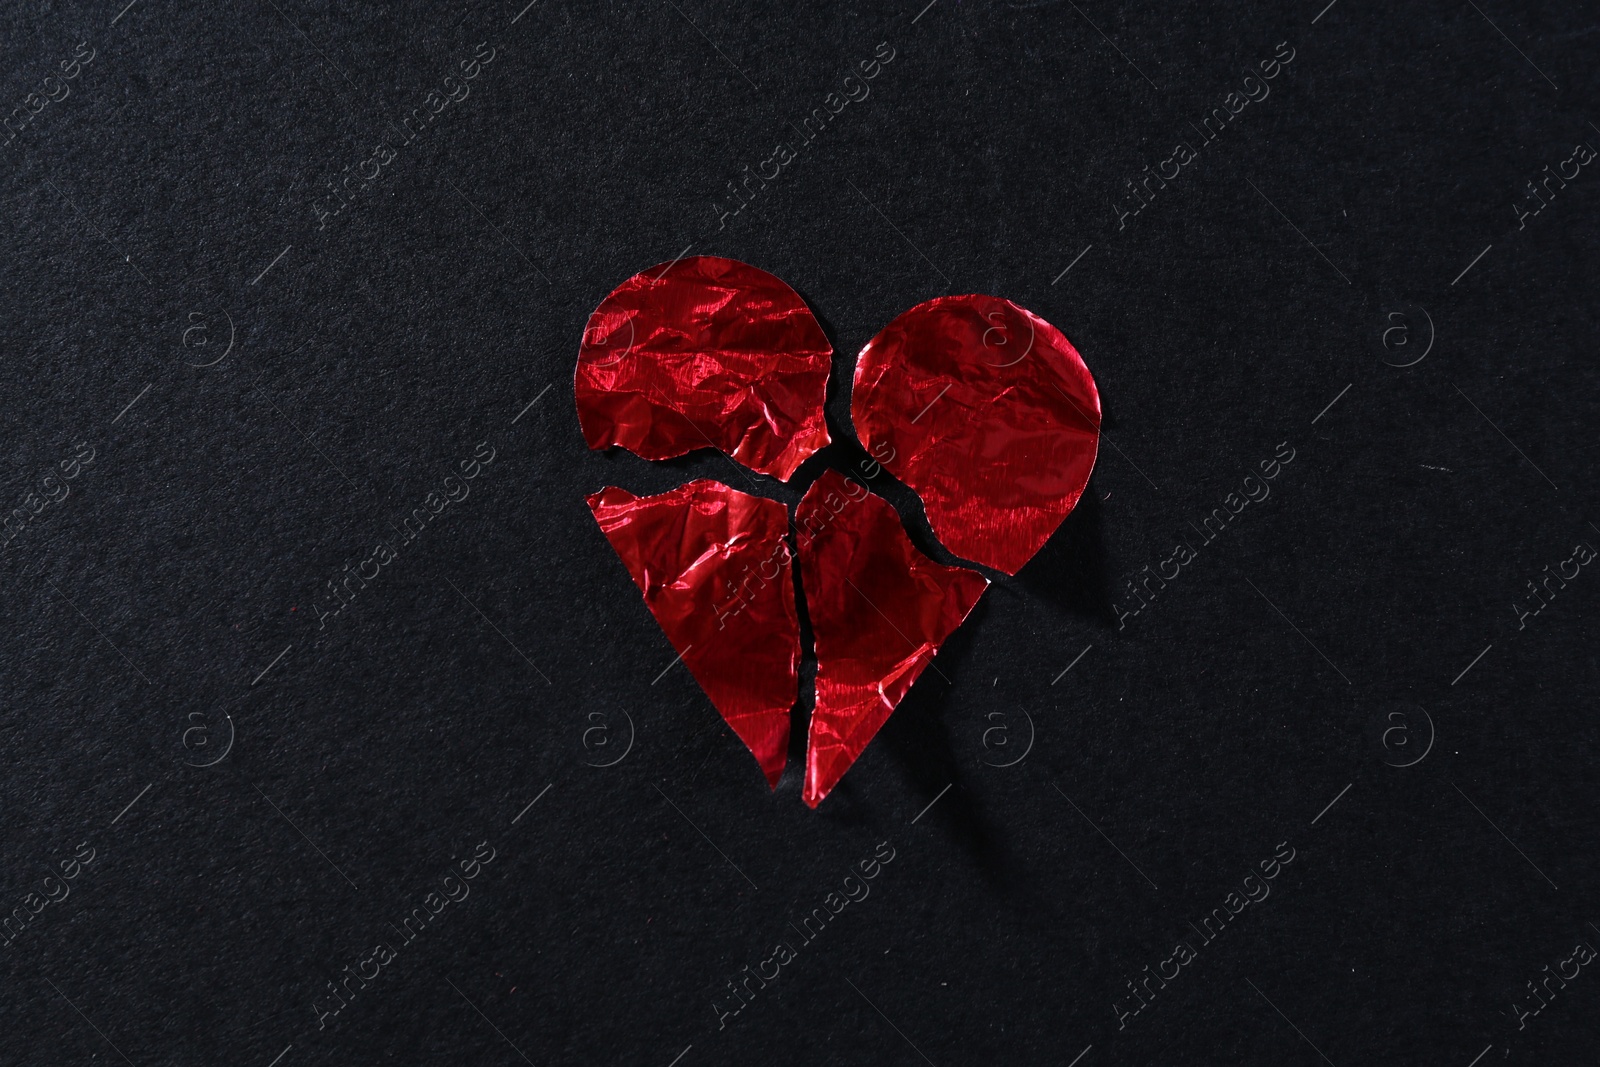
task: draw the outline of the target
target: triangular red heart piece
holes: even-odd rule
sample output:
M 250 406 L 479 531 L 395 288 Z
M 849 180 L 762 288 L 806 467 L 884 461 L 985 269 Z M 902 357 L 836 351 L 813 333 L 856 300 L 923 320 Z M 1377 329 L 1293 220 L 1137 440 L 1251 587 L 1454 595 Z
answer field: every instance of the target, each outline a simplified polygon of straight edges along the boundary
M 811 719 L 803 794 L 804 802 L 815 809 L 858 757 L 947 638 L 968 614 L 987 586 L 987 580 L 974 571 L 938 564 L 918 551 L 906 535 L 894 507 L 831 469 L 816 481 L 801 500 L 796 517 L 801 573 L 817 656 L 816 701 Z
M 775 276 L 733 259 L 698 256 L 653 267 L 628 279 L 606 297 L 591 316 L 581 344 L 574 388 L 581 427 L 590 449 L 621 446 L 650 461 L 671 458 L 704 447 L 716 447 L 751 469 L 787 480 L 800 463 L 830 441 L 822 412 L 833 348 L 800 295 Z
M 1086 486 L 1096 456 L 1101 415 L 1096 383 L 1071 343 L 1051 324 L 1006 299 L 979 295 L 937 297 L 899 315 L 861 350 L 854 378 L 852 415 L 861 443 L 887 469 L 919 494 L 935 536 L 955 554 L 1014 575 L 1045 543 L 1077 503 Z
M 800 642 L 785 505 L 756 497 L 710 480 L 697 480 L 666 493 L 643 498 L 611 486 L 586 498 L 597 522 L 628 570 L 669 641 L 716 708 L 757 759 L 770 787 L 775 787 L 785 765 L 790 713 L 797 697 Z

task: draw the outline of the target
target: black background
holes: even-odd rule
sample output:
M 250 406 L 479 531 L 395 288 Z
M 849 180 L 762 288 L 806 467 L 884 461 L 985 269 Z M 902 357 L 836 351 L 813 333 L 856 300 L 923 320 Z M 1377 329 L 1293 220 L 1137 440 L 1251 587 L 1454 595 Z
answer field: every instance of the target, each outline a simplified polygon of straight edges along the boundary
M 1529 583 L 1599 538 L 1594 519 L 1597 175 L 1590 166 L 1519 230 L 1526 183 L 1591 143 L 1600 13 L 1585 3 L 1315 2 L 746 5 L 728 3 L 196 4 L 115 1 L 14 6 L 3 17 L 3 114 L 22 107 L 83 41 L 95 58 L 3 148 L 4 509 L 23 508 L 59 463 L 92 448 L 67 497 L 22 523 L 3 553 L 3 911 L 19 907 L 82 841 L 96 859 L 1 949 L 0 1059 L 7 1063 L 964 1064 L 1586 1063 L 1600 1037 L 1600 978 L 1585 970 L 1536 1016 L 1526 983 L 1600 936 L 1592 906 L 1596 805 L 1592 567 L 1518 626 Z M 820 811 L 799 802 L 798 744 L 776 795 L 674 656 L 582 502 L 606 483 L 649 492 L 732 471 L 711 452 L 660 465 L 584 449 L 571 398 L 577 340 L 594 305 L 631 273 L 691 251 L 735 257 L 776 273 L 808 298 L 837 348 L 829 418 L 845 438 L 852 354 L 897 313 L 944 292 L 1003 294 L 1059 325 L 1096 374 L 1106 412 L 1104 445 L 1084 503 L 1022 574 L 997 582 Z M 496 858 L 417 940 L 320 1030 L 312 1002 L 484 840 Z M 1157 199 L 1120 229 L 1112 203 L 1284 41 L 1295 59 Z M 711 1005 L 884 840 L 896 859 L 724 1029 Z M 314 202 L 484 42 L 495 58 L 362 195 L 320 229 Z M 1112 1003 L 1284 841 L 1296 859 L 1123 1029 Z M 719 231 L 715 204 L 883 41 L 896 56 L 795 163 Z M 483 441 L 494 461 L 342 614 L 318 624 L 326 582 L 369 555 Z M 1285 442 L 1295 459 L 1147 608 L 1118 627 L 1128 587 Z M 824 464 L 854 461 L 846 444 L 766 493 L 791 502 Z M 943 559 L 909 494 L 878 478 L 923 546 Z

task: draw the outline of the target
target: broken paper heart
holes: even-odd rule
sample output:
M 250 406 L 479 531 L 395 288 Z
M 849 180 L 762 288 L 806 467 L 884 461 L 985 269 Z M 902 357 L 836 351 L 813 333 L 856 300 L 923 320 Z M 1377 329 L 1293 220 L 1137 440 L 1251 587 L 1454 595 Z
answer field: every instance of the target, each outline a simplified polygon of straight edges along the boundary
M 855 374 L 851 413 L 862 445 L 921 497 L 933 533 L 955 554 L 1013 575 L 1041 548 L 1075 506 L 1087 484 L 1097 451 L 1100 420 L 1098 393 L 1089 371 L 1070 342 L 1052 325 L 1008 300 L 983 296 L 938 297 L 900 314 L 862 349 Z
M 989 585 L 974 569 L 939 564 L 914 547 L 894 509 L 858 482 L 829 469 L 807 489 L 795 513 L 793 551 L 785 506 L 705 479 L 643 499 L 613 486 L 588 497 L 589 506 L 678 655 L 775 787 L 784 767 L 802 649 L 794 583 L 796 558 L 818 667 L 801 796 L 814 808 L 836 785 Z M 858 436 L 887 469 L 921 496 L 934 535 L 957 555 L 1014 575 L 1053 534 L 1084 492 L 1098 446 L 1100 407 L 1094 380 L 1071 343 L 1052 325 L 1008 300 L 970 294 L 936 298 L 901 314 L 863 348 L 855 373 L 852 416 Z M 702 255 L 654 267 L 625 281 L 593 312 L 580 348 L 575 387 L 580 424 L 590 448 L 623 447 L 647 459 L 665 459 L 710 446 L 759 472 L 787 481 L 803 461 L 829 442 L 823 409 L 832 348 L 803 299 L 775 276 L 736 261 Z
M 969 569 L 940 565 L 914 548 L 892 506 L 830 469 L 809 488 L 796 511 L 801 577 L 814 636 L 817 660 L 816 699 L 810 722 L 803 799 L 814 808 L 840 780 L 931 660 L 944 640 L 965 618 L 989 584 L 985 578 Z
M 734 260 L 699 255 L 637 274 L 613 291 L 592 314 L 580 349 L 575 391 L 581 427 L 590 448 L 621 446 L 648 460 L 669 459 L 703 447 L 717 448 L 751 469 L 787 480 L 802 461 L 829 442 L 822 409 L 832 349 L 819 324 L 798 294 L 775 276 Z
M 613 486 L 587 498 L 595 518 L 643 594 L 646 603 L 686 666 L 761 766 L 770 786 L 775 787 L 785 764 L 790 710 L 796 698 L 801 640 L 793 585 L 788 579 L 787 511 L 781 503 L 747 494 L 709 480 L 699 480 L 658 496 L 640 498 Z M 762 577 L 775 560 L 782 560 L 771 578 Z

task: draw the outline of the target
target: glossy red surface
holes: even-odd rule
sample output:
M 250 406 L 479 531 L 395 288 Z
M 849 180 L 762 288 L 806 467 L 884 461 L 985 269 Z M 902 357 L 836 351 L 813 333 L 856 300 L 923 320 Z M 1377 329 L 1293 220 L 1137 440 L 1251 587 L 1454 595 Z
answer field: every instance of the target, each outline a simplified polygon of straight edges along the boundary
M 1093 378 L 1071 343 L 1054 326 L 1006 299 L 980 295 L 939 297 L 899 315 L 861 350 L 855 374 L 851 413 L 861 442 L 876 460 L 920 495 L 934 534 L 955 554 L 1014 575 L 1053 534 L 1084 492 L 1098 449 L 1100 402 Z
M 787 480 L 802 461 L 829 442 L 822 411 L 832 349 L 815 317 L 795 291 L 772 274 L 730 259 L 698 255 L 635 274 L 607 296 L 591 316 L 581 344 L 575 380 L 575 396 L 582 430 L 590 448 L 621 446 L 649 460 L 672 458 L 703 447 L 716 447 L 752 469 Z
M 815 808 L 854 762 L 949 636 L 977 602 L 989 582 L 975 571 L 934 563 L 911 544 L 894 509 L 859 483 L 828 470 L 807 492 L 798 507 L 796 521 L 801 573 L 817 656 L 816 701 L 811 719 L 803 793 L 804 802 Z
M 797 697 L 800 636 L 793 583 L 786 508 L 780 503 L 746 494 L 714 481 L 698 480 L 661 495 L 641 498 L 611 486 L 586 498 L 598 523 L 643 594 L 645 602 L 694 678 L 758 761 L 770 787 L 775 787 L 785 765 L 790 713 Z

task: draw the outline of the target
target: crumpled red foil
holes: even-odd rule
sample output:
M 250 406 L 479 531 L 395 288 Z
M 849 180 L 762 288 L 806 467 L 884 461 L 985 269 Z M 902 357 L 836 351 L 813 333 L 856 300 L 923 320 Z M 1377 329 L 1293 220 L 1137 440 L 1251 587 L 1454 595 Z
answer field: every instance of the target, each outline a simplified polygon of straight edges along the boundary
M 899 315 L 861 350 L 855 374 L 851 412 L 859 438 L 872 456 L 920 495 L 934 533 L 954 554 L 1014 575 L 1053 534 L 1084 492 L 1096 456 L 1101 416 L 1097 387 L 1076 349 L 1056 327 L 1008 300 L 982 295 L 936 297 Z
M 793 583 L 786 508 L 779 502 L 750 495 L 711 480 L 696 480 L 667 493 L 643 498 L 610 486 L 586 498 L 596 520 L 644 596 L 644 600 L 689 671 L 759 763 L 770 787 L 775 787 L 785 765 L 790 713 L 797 697 L 800 636 Z
M 648 460 L 668 459 L 704 447 L 718 448 L 749 468 L 787 481 L 799 464 L 830 441 L 822 411 L 833 349 L 800 295 L 775 276 L 733 259 L 698 255 L 651 268 L 628 279 L 605 298 L 591 316 L 580 347 L 574 387 L 580 423 L 590 449 L 621 446 Z
M 804 495 L 796 515 L 801 574 L 817 655 L 816 700 L 811 719 L 803 793 L 804 802 L 814 809 L 852 765 L 948 637 L 973 608 L 989 583 L 972 570 L 941 565 L 923 555 L 910 541 L 894 508 L 858 483 L 829 470 Z

